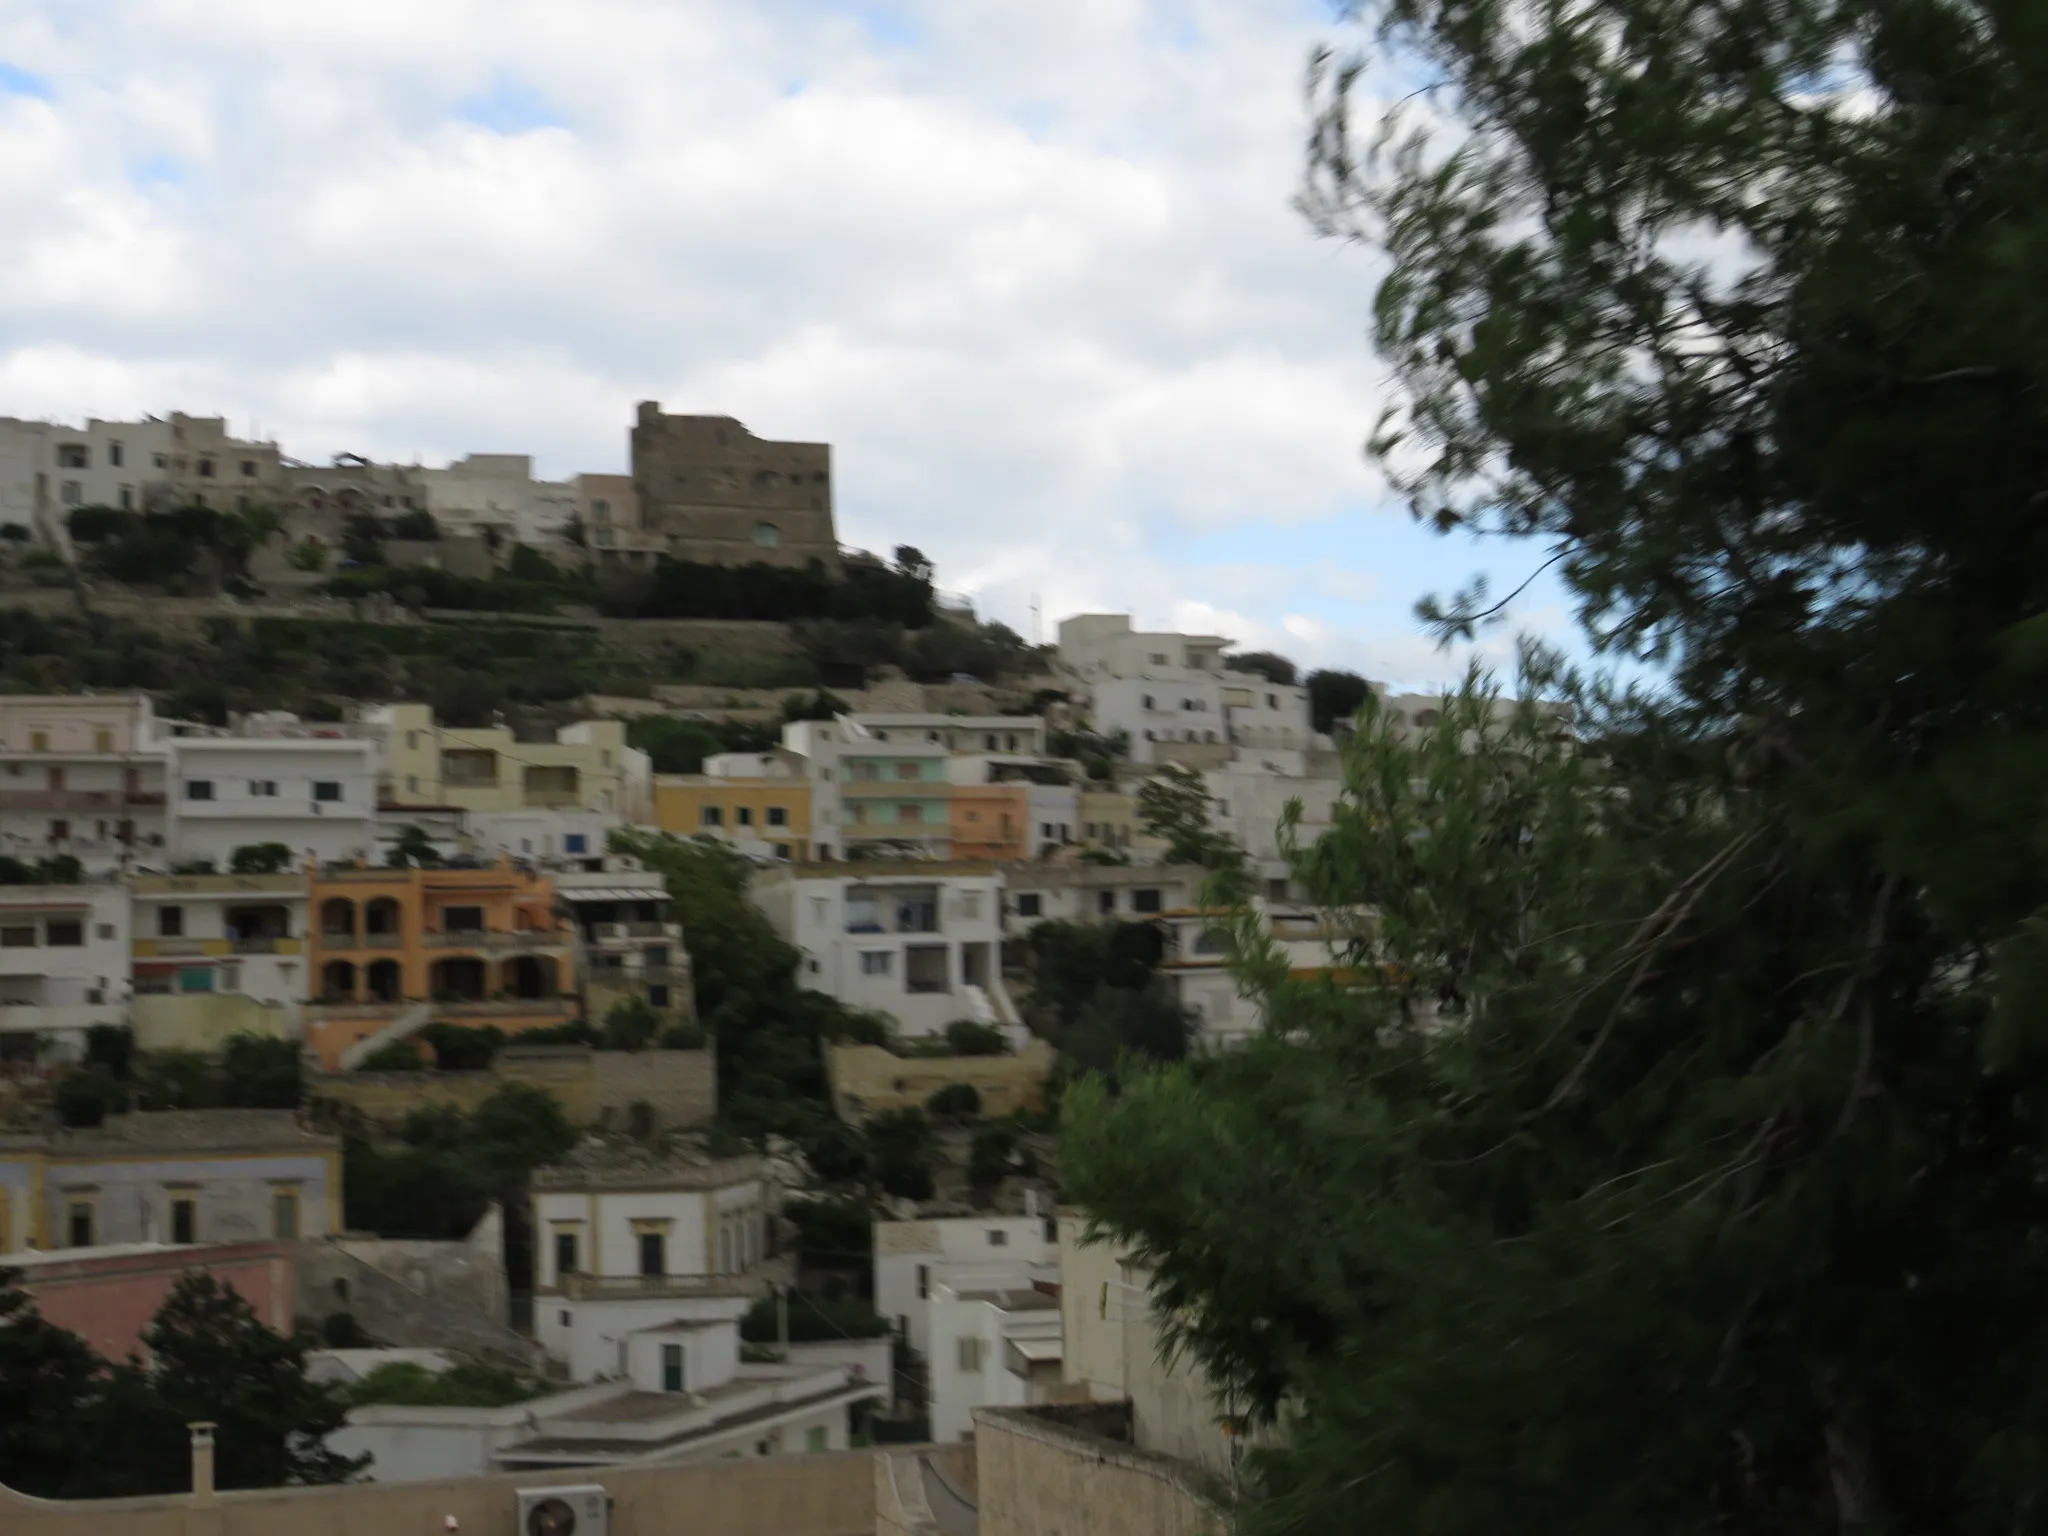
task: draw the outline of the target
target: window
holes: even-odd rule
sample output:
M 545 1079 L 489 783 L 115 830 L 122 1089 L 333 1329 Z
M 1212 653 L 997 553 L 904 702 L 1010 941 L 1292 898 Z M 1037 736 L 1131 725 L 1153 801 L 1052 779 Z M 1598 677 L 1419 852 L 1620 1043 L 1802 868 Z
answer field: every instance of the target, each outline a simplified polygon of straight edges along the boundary
M 278 794 L 278 787 L 276 781 L 262 780 L 255 780 L 249 782 L 249 792 L 252 797 L 261 798 L 275 798 Z
M 407 750 L 418 751 L 420 744 L 420 732 L 416 730 L 410 730 L 406 733 L 407 743 Z
M 211 781 L 203 780 L 186 780 L 185 785 L 185 797 L 192 801 L 212 801 L 214 797 L 214 787 Z
M 785 827 L 788 823 L 787 808 L 780 806 L 772 806 L 767 809 L 767 825 L 771 827 Z
M 1133 891 L 1131 904 L 1133 912 L 1143 914 L 1156 914 L 1162 910 L 1162 892 L 1156 888 L 1138 888 Z
M 110 467 L 122 467 L 125 461 L 125 455 L 124 444 L 119 441 L 111 441 L 108 445 L 108 462 Z
M 898 808 L 898 823 L 913 825 L 921 825 L 923 821 L 923 808 L 920 804 L 902 804 Z
M 665 984 L 650 984 L 647 989 L 647 999 L 651 1007 L 659 1009 L 667 1009 L 670 1005 L 670 987 Z
M 67 840 L 70 834 L 68 819 L 54 819 L 49 824 L 48 839 L 53 842 L 61 842 Z
M 960 896 L 960 909 L 961 917 L 966 920 L 978 920 L 980 915 L 980 896 L 978 892 L 966 892 Z
M 1097 893 L 1097 900 L 1098 912 L 1105 915 L 1113 914 L 1115 910 L 1115 890 L 1104 890 Z
M 153 467 L 158 470 L 165 470 L 168 466 L 168 459 L 166 455 L 160 454 L 154 454 L 152 458 Z
M 66 506 L 77 506 L 82 504 L 84 499 L 82 482 L 68 480 L 61 483 L 60 500 Z
M 667 968 L 670 960 L 669 948 L 665 945 L 646 946 L 642 952 L 642 960 L 643 968 L 650 971 L 659 971 Z
M 917 1268 L 917 1295 L 920 1300 L 929 1298 L 930 1274 L 930 1266 L 920 1264 Z
M 895 775 L 898 781 L 916 781 L 919 776 L 918 764 L 914 762 L 898 762 L 895 766 Z
M 84 927 L 82 921 L 71 919 L 51 919 L 46 924 L 46 942 L 52 947 L 78 947 L 84 943 Z
M 95 1211 L 92 1201 L 73 1201 L 67 1206 L 67 1232 L 69 1247 L 92 1247 L 95 1241 Z
M 604 522 L 609 520 L 611 511 L 609 501 L 602 498 L 592 500 L 592 516 L 595 521 Z
M 751 807 L 741 806 L 736 809 L 736 825 L 743 827 L 751 827 L 753 823 L 753 811 Z
M 988 1245 L 994 1247 L 1007 1246 L 1009 1234 L 1003 1229 L 988 1229 L 986 1234 Z
M 860 953 L 862 975 L 887 975 L 891 972 L 893 956 L 891 951 L 871 951 Z
M 774 524 L 763 522 L 755 525 L 753 532 L 753 541 L 756 546 L 763 549 L 774 549 L 780 546 L 780 529 Z
M 1279 708 L 1279 702 L 1277 696 L 1273 694 L 1266 694 L 1266 705 L 1269 710 L 1277 711 Z
M 419 780 L 417 775 L 408 775 L 406 778 L 407 793 L 418 793 L 419 789 Z
M 188 994 L 210 994 L 216 990 L 216 972 L 211 966 L 181 967 L 178 976 L 178 991 Z
M 111 753 L 114 749 L 112 731 L 105 729 L 95 729 L 94 734 L 94 752 L 101 754 Z
M 98 923 L 97 928 L 97 937 L 102 940 L 112 940 L 116 935 L 116 929 L 113 923 Z
M 312 787 L 315 802 L 339 802 L 343 799 L 342 784 L 338 781 L 314 781 Z
M 1042 916 L 1042 896 L 1038 893 L 1021 893 L 1018 897 L 1018 912 L 1020 916 L 1034 918 Z
M 158 909 L 158 934 L 162 937 L 180 937 L 184 935 L 183 912 L 182 907 L 177 905 L 167 905 Z
M 257 474 L 257 462 L 252 460 L 243 460 L 240 464 L 241 475 L 245 478 L 254 478 Z
M 565 852 L 573 854 L 580 854 L 587 852 L 588 840 L 586 834 L 565 834 L 564 841 Z
M 559 1325 L 566 1328 L 571 1325 L 572 1313 L 567 1309 L 562 1309 L 558 1311 L 558 1321 Z
M 810 1426 L 806 1431 L 806 1452 L 822 1452 L 828 1448 L 828 1432 L 824 1426 Z
M 196 470 L 199 477 L 206 478 L 214 478 L 216 471 L 214 461 L 209 458 L 202 458 L 197 461 Z
M 960 1336 L 957 1342 L 957 1368 L 964 1373 L 979 1373 L 982 1369 L 985 1356 L 985 1340 L 978 1335 Z
M 37 947 L 37 929 L 32 925 L 0 926 L 0 948 L 30 948 Z
M 191 1244 L 196 1242 L 196 1200 L 189 1198 L 173 1198 L 170 1205 L 170 1241 L 174 1244 Z
M 278 1189 L 273 1191 L 272 1202 L 272 1214 L 273 1236 L 279 1240 L 296 1240 L 300 1233 L 299 1193 L 293 1189 Z
M 685 1390 L 685 1355 L 683 1346 L 679 1344 L 663 1344 L 662 1349 L 662 1388 L 663 1392 L 680 1393 Z
M 122 510 L 133 510 L 135 505 L 134 488 L 129 485 L 124 485 L 119 488 L 119 505 Z
M 665 1235 L 659 1232 L 641 1232 L 638 1237 L 639 1274 L 648 1277 L 659 1277 L 666 1274 Z
M 579 1269 L 579 1237 L 574 1231 L 557 1231 L 554 1235 L 554 1257 L 557 1276 L 577 1273 Z
M 86 445 L 62 444 L 57 448 L 57 463 L 59 468 L 82 469 L 89 467 L 89 451 Z
M 1142 708 L 1146 711 L 1153 711 L 1155 707 L 1154 697 L 1150 695 L 1146 695 L 1142 697 Z
M 723 815 L 721 806 L 707 805 L 702 808 L 700 815 L 700 825 L 707 827 L 720 827 L 723 823 Z
M 41 752 L 49 750 L 49 739 L 48 732 L 44 730 L 31 730 L 30 735 L 30 751 Z
M 449 932 L 481 932 L 484 928 L 484 909 L 480 906 L 447 906 L 442 909 L 442 920 L 444 929 Z

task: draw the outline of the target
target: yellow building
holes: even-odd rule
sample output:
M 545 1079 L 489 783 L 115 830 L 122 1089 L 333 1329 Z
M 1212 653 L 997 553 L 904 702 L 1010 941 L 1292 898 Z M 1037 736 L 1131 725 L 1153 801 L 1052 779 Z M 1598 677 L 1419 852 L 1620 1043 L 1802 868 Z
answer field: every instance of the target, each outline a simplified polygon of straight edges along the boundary
M 1081 824 L 1081 840 L 1083 848 L 1111 852 L 1129 851 L 1141 838 L 1148 845 L 1156 841 L 1147 837 L 1134 798 L 1118 789 L 1084 786 L 1080 791 L 1078 812 Z
M 807 778 L 791 775 L 720 777 L 704 775 L 660 775 L 654 779 L 654 820 L 661 829 L 680 837 L 709 835 L 745 849 L 752 843 L 764 844 L 775 856 L 801 863 L 809 861 L 812 790 Z
M 385 767 L 379 800 L 395 806 L 452 806 L 479 813 L 545 810 L 598 812 L 633 823 L 647 818 L 651 768 L 646 754 L 627 746 L 623 721 L 589 720 L 561 728 L 553 742 L 521 742 L 506 728 L 457 729 L 436 724 L 429 705 L 393 704 L 365 712 L 362 720 L 382 737 Z

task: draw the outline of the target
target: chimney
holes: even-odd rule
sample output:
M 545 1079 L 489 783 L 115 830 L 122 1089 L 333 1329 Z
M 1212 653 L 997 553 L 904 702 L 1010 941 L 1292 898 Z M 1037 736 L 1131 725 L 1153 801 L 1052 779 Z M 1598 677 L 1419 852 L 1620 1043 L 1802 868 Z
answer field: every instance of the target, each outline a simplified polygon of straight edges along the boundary
M 187 1426 L 190 1433 L 192 1477 L 192 1501 L 195 1506 L 206 1507 L 213 1505 L 215 1488 L 214 1449 L 214 1432 L 217 1425 L 208 1421 L 193 1421 Z

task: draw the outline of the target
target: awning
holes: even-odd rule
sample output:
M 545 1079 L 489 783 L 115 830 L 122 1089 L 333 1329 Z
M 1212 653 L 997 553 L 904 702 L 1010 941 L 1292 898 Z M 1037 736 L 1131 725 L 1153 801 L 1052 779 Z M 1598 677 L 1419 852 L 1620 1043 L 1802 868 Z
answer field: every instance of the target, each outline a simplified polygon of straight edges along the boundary
M 559 899 L 573 903 L 637 901 L 666 901 L 668 897 L 665 886 L 641 888 L 556 888 Z

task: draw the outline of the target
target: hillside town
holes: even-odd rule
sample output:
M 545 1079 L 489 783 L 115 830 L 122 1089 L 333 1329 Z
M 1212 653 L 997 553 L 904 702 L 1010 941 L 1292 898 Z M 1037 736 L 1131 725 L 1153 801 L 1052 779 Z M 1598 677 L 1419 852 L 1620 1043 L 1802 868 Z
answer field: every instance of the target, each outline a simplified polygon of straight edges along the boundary
M 2048 338 L 2042 7 L 1975 0 L 962 4 L 247 5 L 0 5 L 0 1536 L 2048 1536 L 2048 706 Z
M 1067 1079 L 1133 1052 L 1169 1060 L 1236 1049 L 1265 1022 L 1232 970 L 1222 874 L 1298 976 L 1345 976 L 1354 942 L 1302 899 L 1283 838 L 1327 828 L 1340 787 L 1337 740 L 1369 693 L 1401 728 L 1428 731 L 1440 701 L 1233 650 L 1229 637 L 1140 631 L 1126 614 L 1077 614 L 1001 678 L 842 662 L 808 691 L 654 681 L 632 696 L 589 695 L 514 723 L 452 724 L 417 699 L 339 699 L 326 719 L 270 708 L 190 720 L 146 689 L 0 695 L 0 1253 L 33 1305 L 108 1361 L 160 1346 L 152 1331 L 197 1276 L 246 1301 L 255 1325 L 298 1340 L 307 1381 L 331 1395 L 323 1453 L 374 1485 L 786 1456 L 892 1443 L 964 1447 L 984 1410 L 1121 1404 L 1132 1449 L 1227 1479 L 1239 1451 L 1195 1368 L 1157 1362 L 1140 1269 L 1081 1243 L 1087 1215 L 1062 1203 L 1054 1106 Z M 762 442 L 726 418 L 668 417 L 645 405 L 631 435 L 633 474 L 537 483 L 520 456 L 474 456 L 442 471 L 342 458 L 315 470 L 205 418 L 0 424 L 0 509 L 82 612 L 149 585 L 115 576 L 107 543 L 213 512 L 248 520 L 243 579 L 190 587 L 223 623 L 280 600 L 335 601 L 303 581 L 398 558 L 483 582 L 535 555 L 565 569 L 636 560 L 717 568 L 800 563 L 840 582 L 867 557 L 836 544 L 827 447 Z M 351 623 L 404 624 L 412 614 L 353 595 Z M 168 1492 L 88 1481 L 49 1492 Z M 972 627 L 972 614 L 936 607 L 928 623 Z M 365 550 L 364 523 L 405 535 Z M 674 773 L 678 732 L 698 746 Z

